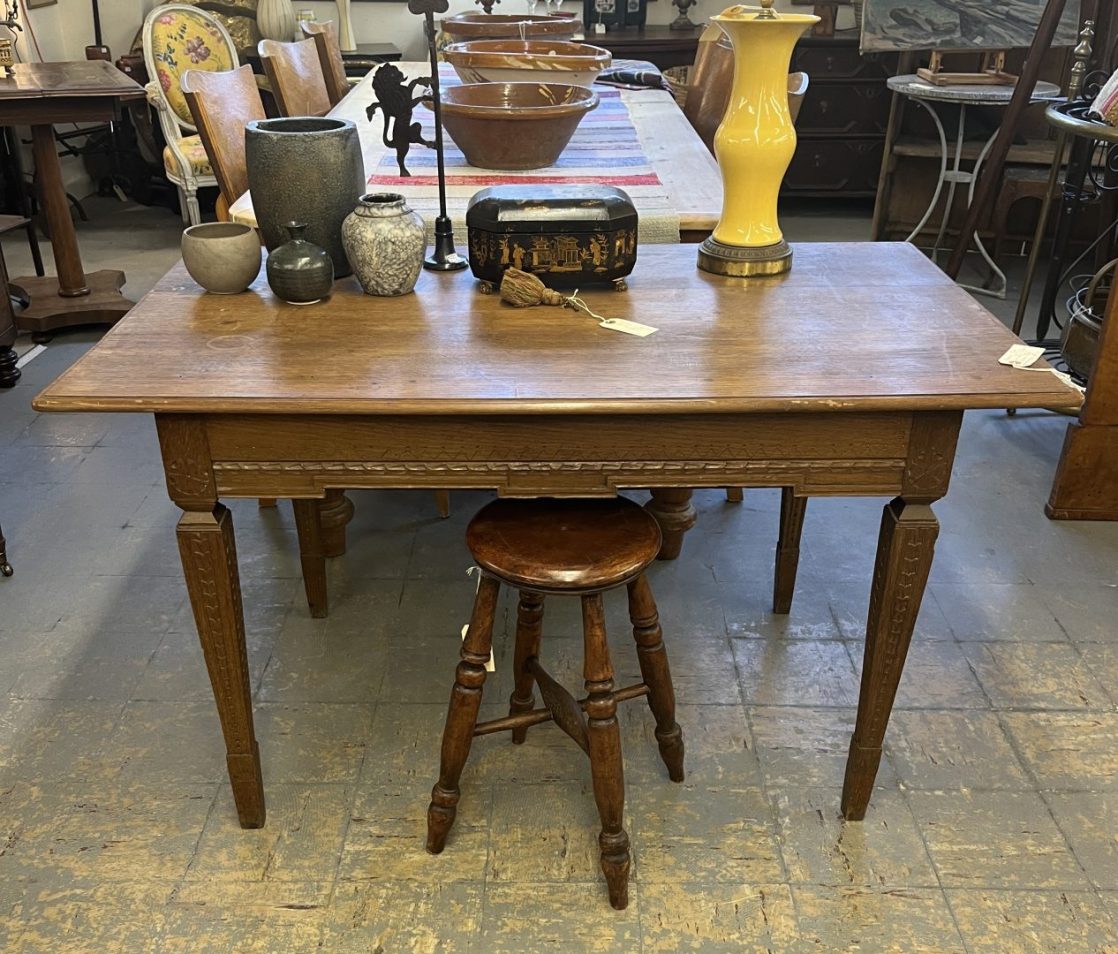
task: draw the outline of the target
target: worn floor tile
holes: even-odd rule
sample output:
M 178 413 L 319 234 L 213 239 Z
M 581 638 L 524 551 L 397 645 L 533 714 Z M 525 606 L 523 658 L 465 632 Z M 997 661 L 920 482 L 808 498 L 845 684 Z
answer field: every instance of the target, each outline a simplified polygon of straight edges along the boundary
M 993 705 L 997 708 L 1040 709 L 1090 709 L 1109 706 L 1109 697 L 1075 647 L 1069 644 L 1047 643 L 1004 643 L 970 643 L 964 645 L 964 650 Z
M 119 763 L 122 777 L 157 784 L 185 781 L 217 781 L 226 779 L 225 750 L 215 703 L 211 702 L 190 703 L 158 702 L 132 702 L 127 704 L 113 733 L 105 745 L 106 759 L 110 756 Z
M 267 782 L 316 784 L 354 781 L 360 772 L 372 732 L 375 706 L 344 703 L 329 705 L 261 703 L 254 708 L 254 720 Z
M 934 583 L 929 586 L 929 593 L 944 615 L 956 638 L 969 641 L 988 641 L 992 640 L 1054 642 L 1067 641 L 1067 636 L 1036 586 L 1030 583 L 1020 584 Z
M 1118 792 L 1100 793 L 1046 793 L 1044 797 L 1059 827 L 1069 842 L 1075 855 L 1093 884 L 1102 889 L 1118 889 Z
M 642 950 L 649 952 L 696 951 L 705 954 L 769 954 L 786 949 L 785 945 L 795 936 L 795 920 L 790 889 L 787 885 L 730 884 L 716 883 L 700 884 L 688 882 L 677 884 L 640 884 Z
M 836 792 L 841 790 L 849 748 L 855 722 L 855 710 L 847 708 L 770 708 L 758 707 L 749 710 L 755 744 L 767 784 L 785 788 L 819 786 L 832 786 Z M 877 785 L 888 785 L 894 782 L 895 776 L 888 758 L 883 758 L 878 770 Z
M 987 708 L 989 703 L 972 670 L 963 647 L 953 642 L 945 641 L 913 641 L 909 648 L 894 705 L 895 709 L 916 708 Z M 852 642 L 849 646 L 853 663 L 860 681 L 862 669 L 864 647 Z
M 1073 713 L 1051 712 L 1003 713 L 1001 717 L 1028 770 L 1035 776 L 1040 788 L 1066 791 L 1102 791 L 1118 789 L 1118 713 L 1110 712 Z
M 1096 584 L 1092 586 L 1039 584 L 1036 588 L 1045 605 L 1054 615 L 1069 639 L 1075 642 L 1113 642 L 1115 635 L 1115 620 L 1118 616 L 1118 582 Z
M 335 954 L 367 954 L 378 951 L 385 952 L 406 951 L 422 954 L 457 954 L 461 952 L 487 950 L 474 945 L 480 930 L 482 915 L 482 888 L 479 884 L 423 882 L 411 880 L 402 882 L 383 881 L 340 884 L 325 923 L 321 950 Z
M 1090 893 L 1066 891 L 1036 891 L 948 890 L 947 896 L 960 931 L 971 954 L 1062 954 L 1073 951 L 1083 954 L 1115 954 L 1118 950 L 1118 925 L 1097 896 Z
M 120 702 L 20 699 L 0 697 L 0 782 L 21 779 L 38 782 L 85 778 L 88 774 L 103 777 L 114 772 L 119 763 L 118 754 L 106 745 L 125 706 Z
M 1110 701 L 1118 707 L 1118 637 L 1117 639 L 1104 643 L 1077 643 L 1077 647 L 1089 670 L 1108 693 Z
M 353 792 L 351 787 L 342 785 L 308 785 L 266 784 L 267 822 L 261 829 L 242 829 L 239 825 L 231 791 L 227 785 L 221 786 L 212 812 L 208 818 L 186 876 L 186 880 L 220 882 L 289 881 L 305 882 L 332 875 L 345 835 Z
M 824 584 L 829 596 L 831 609 L 843 638 L 860 641 L 864 641 L 867 623 L 871 575 L 868 571 L 865 578 L 856 582 L 831 581 Z M 917 642 L 955 639 L 955 635 L 935 598 L 931 594 L 930 585 L 922 600 L 914 631 L 913 640 Z
M 637 880 L 643 883 L 669 883 L 690 880 L 706 882 L 777 882 L 785 879 L 775 835 L 773 811 L 758 788 L 706 787 L 686 781 L 682 784 L 642 785 L 627 792 Z
M 995 713 L 974 711 L 898 710 L 892 713 L 886 746 L 898 778 L 905 787 L 924 790 L 997 789 L 1026 790 L 1033 787 Z
M 384 640 L 362 632 L 329 631 L 327 621 L 289 616 L 277 641 L 261 681 L 257 695 L 260 700 L 274 702 L 371 703 L 377 700 L 389 661 Z
M 172 904 L 166 909 L 165 922 L 158 935 L 155 950 L 162 954 L 222 954 L 235 951 L 239 954 L 273 954 L 277 952 L 312 952 L 318 950 L 324 917 L 321 909 L 288 908 L 282 905 L 256 906 L 241 906 L 216 900 L 203 904 Z
M 949 793 L 909 792 L 908 798 L 942 883 L 946 887 L 977 887 L 1087 889 L 1086 879 L 1075 857 L 1039 795 L 1025 792 L 973 792 Z
M 776 811 L 779 843 L 790 882 L 840 886 L 861 885 L 882 889 L 905 887 L 938 887 L 938 881 L 907 803 L 899 790 L 892 788 L 875 790 L 865 821 L 845 822 L 833 789 L 792 789 L 769 792 Z
M 792 887 L 798 940 L 782 949 L 797 954 L 816 951 L 871 952 L 875 954 L 964 954 L 965 948 L 954 926 L 942 892 L 938 889 L 898 888 L 887 890 L 859 887 L 820 887 L 803 885 Z
M 621 913 L 610 908 L 605 884 L 604 880 L 587 883 L 527 883 L 489 884 L 486 888 L 481 932 L 474 949 L 489 954 L 522 954 L 527 951 L 559 951 L 604 952 L 636 950 L 640 944 L 640 898 L 636 885 L 629 884 L 629 906 Z
M 849 706 L 857 703 L 858 685 L 845 645 L 837 641 L 792 641 L 739 639 L 732 642 L 744 699 L 747 704 L 770 706 Z

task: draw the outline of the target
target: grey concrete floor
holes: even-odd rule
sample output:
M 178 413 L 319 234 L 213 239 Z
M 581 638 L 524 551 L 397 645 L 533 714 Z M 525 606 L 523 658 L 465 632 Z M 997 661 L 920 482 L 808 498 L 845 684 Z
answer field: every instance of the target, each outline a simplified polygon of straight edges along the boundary
M 681 560 L 653 568 L 687 744 L 687 782 L 673 786 L 658 761 L 649 712 L 638 702 L 624 707 L 627 819 L 635 856 L 630 908 L 610 910 L 596 862 L 596 817 L 584 757 L 555 727 L 534 728 L 522 748 L 499 736 L 479 739 L 465 774 L 461 814 L 444 854 L 423 852 L 424 816 L 461 627 L 473 596 L 462 529 L 487 494 L 455 492 L 451 519 L 438 520 L 430 493 L 358 492 L 349 554 L 330 563 L 331 618 L 312 621 L 303 600 L 291 510 L 233 503 L 269 815 L 264 830 L 241 831 L 231 803 L 218 724 L 185 595 L 151 420 L 133 415 L 35 415 L 29 399 L 88 348 L 97 333 L 61 333 L 0 399 L 0 517 L 17 575 L 0 583 L 0 952 L 606 951 L 1115 953 L 1118 936 L 1118 525 L 1048 522 L 1041 513 L 1068 419 L 1045 413 L 966 415 L 951 494 L 938 506 L 941 538 L 869 813 L 862 824 L 839 820 L 839 793 L 856 701 L 868 588 L 881 500 L 814 500 L 809 508 L 796 604 L 786 619 L 768 613 L 778 505 L 775 493 L 750 490 L 741 506 L 705 491 Z M 175 259 L 179 223 L 170 213 L 94 203 L 96 222 L 78 229 L 88 266 L 124 266 L 138 295 Z M 570 684 L 578 684 L 578 617 L 570 605 L 549 607 L 544 654 Z M 869 227 L 863 214 L 788 217 L 794 239 L 857 237 Z M 498 712 L 510 689 L 511 627 L 505 605 L 487 701 Z M 636 672 L 622 605 L 608 601 L 615 662 L 623 677 Z M 13 236 L 4 246 L 13 275 L 25 253 Z

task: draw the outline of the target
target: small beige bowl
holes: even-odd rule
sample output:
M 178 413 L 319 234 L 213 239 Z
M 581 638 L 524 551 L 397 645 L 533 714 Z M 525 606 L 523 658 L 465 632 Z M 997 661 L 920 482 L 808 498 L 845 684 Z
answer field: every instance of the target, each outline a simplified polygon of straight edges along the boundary
M 185 267 L 192 278 L 207 291 L 216 294 L 235 294 L 245 291 L 258 275 L 261 264 L 261 244 L 256 230 L 247 225 L 230 222 L 216 222 L 191 226 L 182 233 L 181 251 Z

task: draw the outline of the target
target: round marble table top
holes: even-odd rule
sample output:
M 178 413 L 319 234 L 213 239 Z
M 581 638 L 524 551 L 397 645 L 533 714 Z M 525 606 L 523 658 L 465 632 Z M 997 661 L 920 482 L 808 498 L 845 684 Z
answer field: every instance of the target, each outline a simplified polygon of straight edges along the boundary
M 905 74 L 889 78 L 887 82 L 890 89 L 905 96 L 935 101 L 976 105 L 1007 106 L 1016 87 L 1010 86 L 977 84 L 938 86 L 927 82 L 914 74 Z M 1040 81 L 1036 86 L 1030 102 L 1059 100 L 1063 97 L 1060 87 L 1053 83 Z

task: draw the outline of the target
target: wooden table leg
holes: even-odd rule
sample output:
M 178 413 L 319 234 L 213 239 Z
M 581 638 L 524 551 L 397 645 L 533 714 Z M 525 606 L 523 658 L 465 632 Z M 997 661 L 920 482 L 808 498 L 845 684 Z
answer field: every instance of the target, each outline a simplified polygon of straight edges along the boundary
M 328 614 L 328 595 L 322 526 L 319 501 L 314 499 L 292 499 L 306 596 L 312 618 L 325 618 Z
M 87 276 L 83 269 L 76 235 L 71 218 L 52 125 L 31 126 L 33 152 L 43 208 L 46 216 L 58 277 L 18 277 L 14 282 L 28 293 L 31 303 L 16 319 L 20 328 L 41 334 L 63 327 L 88 323 L 111 324 L 127 313 L 133 304 L 121 294 L 125 274 L 118 270 L 102 270 Z
M 774 577 L 773 614 L 789 614 L 793 598 L 798 567 L 800 542 L 807 503 L 807 497 L 797 497 L 792 487 L 784 487 L 782 491 L 780 520 Z
M 8 388 L 14 386 L 21 376 L 21 372 L 17 366 L 18 358 L 12 346 L 15 342 L 17 334 L 14 312 L 11 304 L 8 277 L 2 253 L 0 251 L 0 388 Z
M 916 503 L 897 497 L 884 508 L 871 592 L 858 711 L 846 769 L 841 805 L 843 816 L 851 821 L 864 819 L 881 756 L 883 739 L 931 566 L 939 525 L 927 502 Z
M 656 488 L 651 490 L 652 498 L 645 506 L 649 513 L 655 518 L 661 529 L 663 540 L 659 556 L 660 560 L 672 560 L 677 558 L 681 551 L 684 535 L 696 522 L 697 514 L 691 502 L 693 491 L 689 489 L 671 488 Z
M 325 499 L 319 503 L 323 537 L 323 554 L 328 557 L 339 557 L 346 553 L 346 527 L 354 513 L 354 506 L 343 490 L 332 489 L 326 491 Z
M 228 773 L 241 826 L 247 828 L 262 828 L 266 819 L 259 751 L 254 730 L 243 611 L 231 513 L 216 498 L 216 486 L 205 427 L 198 419 L 187 416 L 155 415 L 169 495 L 184 512 L 177 526 L 178 543 L 188 592 L 226 744 Z

